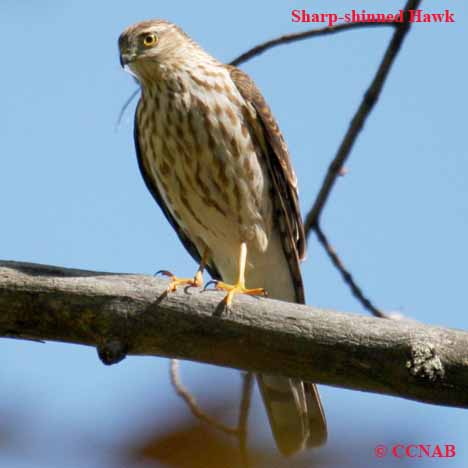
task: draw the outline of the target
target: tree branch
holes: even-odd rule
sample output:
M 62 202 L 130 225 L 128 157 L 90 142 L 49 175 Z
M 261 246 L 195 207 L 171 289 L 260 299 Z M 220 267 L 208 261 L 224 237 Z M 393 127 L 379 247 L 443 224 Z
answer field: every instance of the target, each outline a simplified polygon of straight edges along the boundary
M 239 434 L 239 446 L 242 462 L 244 468 L 249 468 L 250 464 L 249 461 L 247 444 L 248 428 L 248 419 L 252 395 L 254 380 L 253 373 L 249 372 L 242 375 L 243 382 L 242 389 L 240 408 L 238 424 Z
M 354 22 L 356 23 L 344 23 L 318 29 L 316 28 L 296 33 L 286 34 L 259 44 L 248 50 L 230 62 L 230 65 L 237 66 L 263 53 L 272 48 L 282 45 L 307 39 L 313 37 L 335 34 L 343 31 L 347 31 L 355 29 L 370 28 L 392 26 L 396 27 L 399 23 L 393 22 L 377 23 Z
M 325 310 L 267 299 L 236 296 L 232 309 L 228 312 L 218 309 L 223 293 L 192 288 L 165 295 L 166 281 L 149 276 L 103 273 L 15 262 L 0 262 L 0 336 L 16 336 L 97 346 L 106 363 L 116 362 L 127 353 L 135 355 L 152 355 L 192 360 L 257 372 L 282 375 L 309 381 L 348 388 L 393 395 L 435 404 L 468 407 L 468 332 L 429 326 L 410 321 L 384 320 Z
M 422 0 L 408 0 L 404 8 L 404 22 L 393 24 L 396 28 L 377 71 L 354 116 L 333 160 L 332 160 L 313 205 L 305 217 L 304 227 L 306 238 L 314 230 L 319 241 L 326 251 L 333 264 L 341 274 L 345 282 L 350 288 L 353 294 L 363 306 L 367 310 L 377 317 L 388 318 L 385 314 L 374 306 L 365 295 L 334 250 L 330 245 L 320 226 L 320 218 L 332 190 L 339 176 L 343 175 L 344 165 L 351 153 L 352 148 L 367 119 L 379 98 L 385 82 L 403 42 L 411 26 L 408 15 L 410 10 L 417 9 Z
M 316 224 L 314 230 L 320 243 L 325 250 L 332 263 L 340 273 L 344 281 L 349 287 L 353 295 L 361 304 L 361 305 L 373 315 L 380 318 L 392 318 L 386 314 L 375 306 L 365 295 L 361 287 L 357 284 L 349 270 L 345 266 L 336 251 L 329 242 L 326 236 L 322 230 L 319 224 Z
M 405 16 L 405 21 L 397 24 L 395 31 L 371 84 L 364 95 L 362 101 L 353 118 L 335 157 L 330 165 L 314 204 L 305 219 L 305 230 L 307 236 L 317 223 L 319 223 L 320 216 L 337 179 L 345 163 L 351 152 L 353 146 L 367 119 L 379 98 L 385 82 L 411 25 L 408 16 L 408 11 L 417 9 L 422 0 L 408 0 L 404 8 Z
M 179 370 L 179 361 L 176 359 L 172 359 L 170 363 L 170 376 L 172 385 L 176 392 L 186 403 L 194 417 L 214 428 L 228 435 L 239 435 L 240 431 L 238 427 L 231 427 L 224 424 L 209 415 L 201 409 L 193 395 L 184 387 L 180 379 Z

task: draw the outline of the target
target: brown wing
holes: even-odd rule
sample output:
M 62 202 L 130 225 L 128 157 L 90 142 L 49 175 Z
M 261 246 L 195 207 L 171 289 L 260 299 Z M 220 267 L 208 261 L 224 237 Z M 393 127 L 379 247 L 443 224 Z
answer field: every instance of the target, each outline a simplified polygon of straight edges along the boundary
M 227 65 L 231 77 L 242 96 L 253 109 L 254 113 L 246 111 L 245 115 L 250 121 L 252 127 L 257 130 L 257 138 L 266 149 L 266 160 L 274 189 L 275 205 L 279 215 L 279 226 L 285 231 L 282 237 L 284 250 L 287 254 L 291 273 L 295 283 L 298 302 L 304 303 L 304 294 L 302 280 L 298 262 L 304 258 L 306 245 L 304 229 L 299 205 L 297 185 L 297 180 L 290 159 L 286 144 L 278 126 L 267 103 L 253 81 L 246 73 L 235 67 Z
M 156 185 L 150 176 L 150 172 L 146 166 L 146 159 L 142 153 L 139 141 L 138 108 L 141 102 L 140 100 L 135 114 L 134 127 L 134 140 L 138 163 L 141 174 L 148 189 L 163 212 L 163 213 L 177 234 L 180 240 L 186 249 L 198 264 L 201 259 L 201 254 L 185 232 L 182 230 L 166 205 Z M 216 268 L 212 263 L 205 266 L 212 278 L 217 279 L 221 279 L 220 275 Z
M 231 77 L 250 109 L 243 113 L 256 133 L 255 137 L 264 149 L 264 153 L 273 187 L 272 195 L 279 227 L 283 231 L 281 237 L 296 291 L 297 302 L 304 303 L 304 293 L 299 261 L 305 256 L 305 235 L 299 205 L 296 179 L 285 142 L 269 107 L 258 89 L 248 75 L 234 67 L 228 66 Z M 327 426 L 316 385 L 276 376 L 257 375 L 257 379 L 266 408 L 273 434 L 280 451 L 287 455 L 308 447 L 323 445 L 327 438 Z

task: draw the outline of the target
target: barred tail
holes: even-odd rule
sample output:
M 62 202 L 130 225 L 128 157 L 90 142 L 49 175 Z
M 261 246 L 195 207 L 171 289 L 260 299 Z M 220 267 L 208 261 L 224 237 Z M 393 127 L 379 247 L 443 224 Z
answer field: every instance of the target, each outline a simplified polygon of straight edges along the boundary
M 315 385 L 288 378 L 263 375 L 257 375 L 257 379 L 261 393 L 267 412 L 272 432 L 279 450 L 284 455 L 291 455 L 308 447 L 318 446 L 324 444 L 327 438 L 327 429 L 324 415 L 318 392 Z

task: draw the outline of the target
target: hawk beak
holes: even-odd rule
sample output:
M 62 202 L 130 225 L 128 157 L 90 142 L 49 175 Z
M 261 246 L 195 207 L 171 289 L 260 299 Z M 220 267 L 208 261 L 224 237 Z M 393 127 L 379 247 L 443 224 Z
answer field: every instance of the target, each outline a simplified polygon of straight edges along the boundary
M 120 62 L 121 66 L 125 69 L 131 63 L 135 60 L 137 56 L 136 53 L 132 52 L 121 52 L 120 57 Z

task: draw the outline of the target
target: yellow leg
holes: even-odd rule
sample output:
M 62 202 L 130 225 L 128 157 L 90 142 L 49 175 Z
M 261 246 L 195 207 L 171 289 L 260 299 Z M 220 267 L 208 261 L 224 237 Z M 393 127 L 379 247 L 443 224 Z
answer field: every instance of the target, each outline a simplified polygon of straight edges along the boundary
M 245 271 L 247 255 L 247 246 L 245 242 L 242 242 L 240 249 L 240 254 L 238 260 L 238 277 L 237 281 L 235 285 L 230 285 L 226 283 L 220 281 L 216 283 L 216 289 L 224 290 L 228 292 L 224 299 L 225 304 L 228 306 L 232 305 L 233 298 L 236 293 L 246 294 L 251 295 L 266 295 L 266 292 L 264 288 L 247 289 L 245 285 Z
M 167 288 L 168 293 L 176 291 L 178 286 L 185 286 L 202 287 L 204 283 L 203 278 L 203 273 L 206 263 L 208 259 L 208 250 L 206 250 L 203 255 L 198 270 L 193 278 L 179 278 L 174 275 L 170 272 L 166 270 L 160 270 L 155 274 L 161 274 L 167 276 L 171 278 L 171 282 Z

